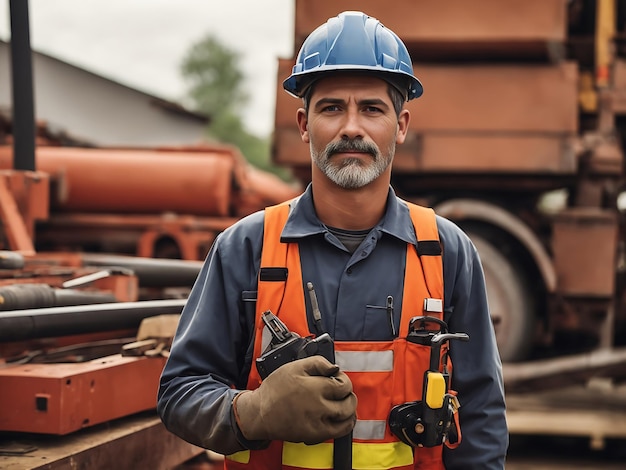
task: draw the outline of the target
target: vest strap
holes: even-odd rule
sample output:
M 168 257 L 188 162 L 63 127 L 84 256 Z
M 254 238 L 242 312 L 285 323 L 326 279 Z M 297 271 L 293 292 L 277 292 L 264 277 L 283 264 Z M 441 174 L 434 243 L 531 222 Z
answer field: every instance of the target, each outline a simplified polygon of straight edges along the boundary
M 427 287 L 431 298 L 443 300 L 444 296 L 443 287 L 443 263 L 442 259 L 443 251 L 439 238 L 438 230 L 435 213 L 433 209 L 420 206 L 407 202 L 411 216 L 415 229 L 418 242 L 417 250 L 422 265 Z

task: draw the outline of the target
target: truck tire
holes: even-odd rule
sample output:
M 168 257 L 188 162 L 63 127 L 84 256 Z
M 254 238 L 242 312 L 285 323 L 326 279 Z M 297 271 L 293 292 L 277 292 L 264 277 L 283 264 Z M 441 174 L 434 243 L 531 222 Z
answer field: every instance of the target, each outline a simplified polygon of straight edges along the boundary
M 518 267 L 489 241 L 476 233 L 468 232 L 469 236 L 479 252 L 485 275 L 490 313 L 494 326 L 498 348 L 503 362 L 513 362 L 527 359 L 533 346 L 534 339 L 535 319 L 533 300 L 523 271 Z

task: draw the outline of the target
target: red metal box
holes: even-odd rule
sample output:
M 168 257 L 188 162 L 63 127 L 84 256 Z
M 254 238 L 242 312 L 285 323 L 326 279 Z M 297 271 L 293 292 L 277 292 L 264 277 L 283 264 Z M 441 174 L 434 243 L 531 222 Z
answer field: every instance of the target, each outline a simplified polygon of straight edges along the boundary
M 566 211 L 556 216 L 553 225 L 552 248 L 557 275 L 559 292 L 564 295 L 599 297 L 609 297 L 614 296 L 616 264 L 615 254 L 617 250 L 618 234 L 618 224 L 615 212 L 596 208 L 574 208 Z
M 158 382 L 166 358 L 128 357 L 114 355 L 83 363 L 32 364 L 11 366 L 0 369 L 0 430 L 62 435 L 87 427 L 114 419 L 155 408 Z
M 376 18 L 393 30 L 404 40 L 414 59 L 457 56 L 500 57 L 525 57 L 542 58 L 549 57 L 561 49 L 566 38 L 567 26 L 567 0 L 395 0 L 391 3 L 377 0 L 295 0 L 295 51 L 297 51 L 305 38 L 313 29 L 340 12 L 347 10 L 358 10 Z
M 424 84 L 425 91 L 422 97 L 406 104 L 411 113 L 410 133 L 407 143 L 399 147 L 395 168 L 410 171 L 466 171 L 571 174 L 576 170 L 576 160 L 570 143 L 578 130 L 577 82 L 578 74 L 576 64 L 567 62 L 555 65 L 522 65 L 470 64 L 453 66 L 441 65 L 416 65 L 415 72 Z M 302 106 L 302 101 L 287 94 L 282 88 L 282 81 L 289 75 L 293 60 L 279 60 L 273 160 L 279 164 L 310 164 L 308 147 L 300 141 L 295 122 L 297 108 Z

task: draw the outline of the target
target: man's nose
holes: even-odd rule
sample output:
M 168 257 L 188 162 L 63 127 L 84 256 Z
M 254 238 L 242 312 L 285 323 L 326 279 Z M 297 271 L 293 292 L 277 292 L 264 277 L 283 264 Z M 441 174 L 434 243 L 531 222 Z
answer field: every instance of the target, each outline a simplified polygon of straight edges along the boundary
M 358 110 L 354 109 L 348 109 L 344 116 L 341 132 L 341 137 L 349 139 L 362 138 L 364 137 L 364 133 L 362 125 L 360 116 Z

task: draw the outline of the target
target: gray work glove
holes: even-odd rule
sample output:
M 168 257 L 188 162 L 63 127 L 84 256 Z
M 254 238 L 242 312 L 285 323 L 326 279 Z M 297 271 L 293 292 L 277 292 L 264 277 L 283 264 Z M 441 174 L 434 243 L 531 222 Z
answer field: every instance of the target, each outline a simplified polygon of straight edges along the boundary
M 339 370 L 339 366 L 332 364 L 322 356 L 317 355 L 296 360 L 283 365 L 269 375 L 256 390 L 240 392 L 233 401 L 234 411 L 237 423 L 244 437 L 249 440 L 277 440 L 315 444 L 331 439 L 347 435 L 352 429 L 356 421 L 356 411 L 357 399 L 348 376 Z

